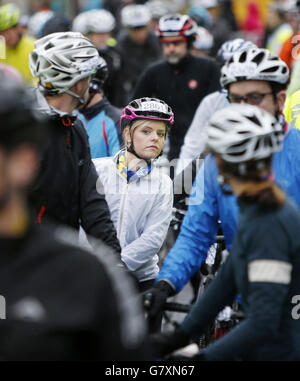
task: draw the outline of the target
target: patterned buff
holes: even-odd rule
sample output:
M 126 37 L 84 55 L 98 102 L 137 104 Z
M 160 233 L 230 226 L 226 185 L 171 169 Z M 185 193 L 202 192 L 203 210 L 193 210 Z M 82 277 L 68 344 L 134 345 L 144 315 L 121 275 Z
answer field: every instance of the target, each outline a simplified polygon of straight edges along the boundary
M 125 154 L 125 150 L 121 151 L 117 159 L 117 166 L 118 170 L 123 177 L 129 182 L 131 179 L 134 180 L 136 179 L 144 176 L 151 172 L 152 168 L 152 164 L 150 162 L 147 167 L 143 167 L 141 168 L 136 172 L 129 170 L 126 164 Z

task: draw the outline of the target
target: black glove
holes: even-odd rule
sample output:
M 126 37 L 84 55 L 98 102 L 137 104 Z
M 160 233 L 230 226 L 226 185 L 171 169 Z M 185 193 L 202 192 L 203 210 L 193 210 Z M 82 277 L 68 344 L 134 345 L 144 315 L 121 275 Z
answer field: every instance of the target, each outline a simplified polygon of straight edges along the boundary
M 162 312 L 164 305 L 168 297 L 175 293 L 174 292 L 174 291 L 170 285 L 166 282 L 162 280 L 157 283 L 145 294 L 144 299 L 145 300 L 144 304 L 148 311 L 148 317 L 151 319 L 155 317 L 161 312 Z
M 178 349 L 186 346 L 190 344 L 191 340 L 188 334 L 183 331 L 179 328 L 176 328 L 176 330 L 172 332 L 161 333 L 157 334 L 153 334 L 149 336 L 152 346 L 156 355 L 160 357 L 163 357 L 173 352 Z

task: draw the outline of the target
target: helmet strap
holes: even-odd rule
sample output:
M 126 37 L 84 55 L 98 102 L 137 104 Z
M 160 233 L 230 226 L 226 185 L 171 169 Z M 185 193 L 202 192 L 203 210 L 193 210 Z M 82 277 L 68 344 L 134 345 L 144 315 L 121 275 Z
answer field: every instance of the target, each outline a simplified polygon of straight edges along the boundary
M 125 148 L 127 149 L 126 150 L 138 158 L 138 159 L 146 161 L 149 164 L 151 161 L 151 159 L 146 159 L 137 154 L 134 148 L 133 142 L 131 139 L 131 142 L 129 146 Z
M 83 106 L 86 104 L 86 100 L 82 97 L 77 94 L 69 89 L 64 92 L 66 93 L 77 99 L 79 101 L 79 105 L 77 105 L 80 106 L 80 105 Z

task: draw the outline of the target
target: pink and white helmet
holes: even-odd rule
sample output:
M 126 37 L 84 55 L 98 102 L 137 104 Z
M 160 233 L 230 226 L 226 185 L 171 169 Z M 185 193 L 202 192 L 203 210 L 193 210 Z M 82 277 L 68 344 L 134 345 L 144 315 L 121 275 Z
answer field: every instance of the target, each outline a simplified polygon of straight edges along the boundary
M 122 131 L 128 125 L 132 123 L 134 120 L 141 119 L 147 119 L 161 121 L 165 122 L 169 126 L 174 123 L 174 115 L 170 106 L 169 106 L 163 101 L 155 98 L 143 97 L 145 98 L 136 99 L 132 101 L 123 109 L 121 119 L 121 125 Z

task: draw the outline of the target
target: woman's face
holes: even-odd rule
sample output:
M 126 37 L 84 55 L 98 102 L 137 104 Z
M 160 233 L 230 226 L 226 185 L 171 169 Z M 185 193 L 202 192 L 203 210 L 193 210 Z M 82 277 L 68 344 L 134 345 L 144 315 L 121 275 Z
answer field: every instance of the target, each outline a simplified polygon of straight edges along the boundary
M 131 138 L 129 128 L 126 128 L 124 132 L 127 145 L 128 147 L 131 143 L 132 138 L 134 149 L 138 156 L 146 160 L 154 159 L 160 154 L 163 148 L 165 140 L 166 134 L 166 124 L 161 121 L 143 120 L 143 122 L 136 127 L 133 131 L 132 137 Z

